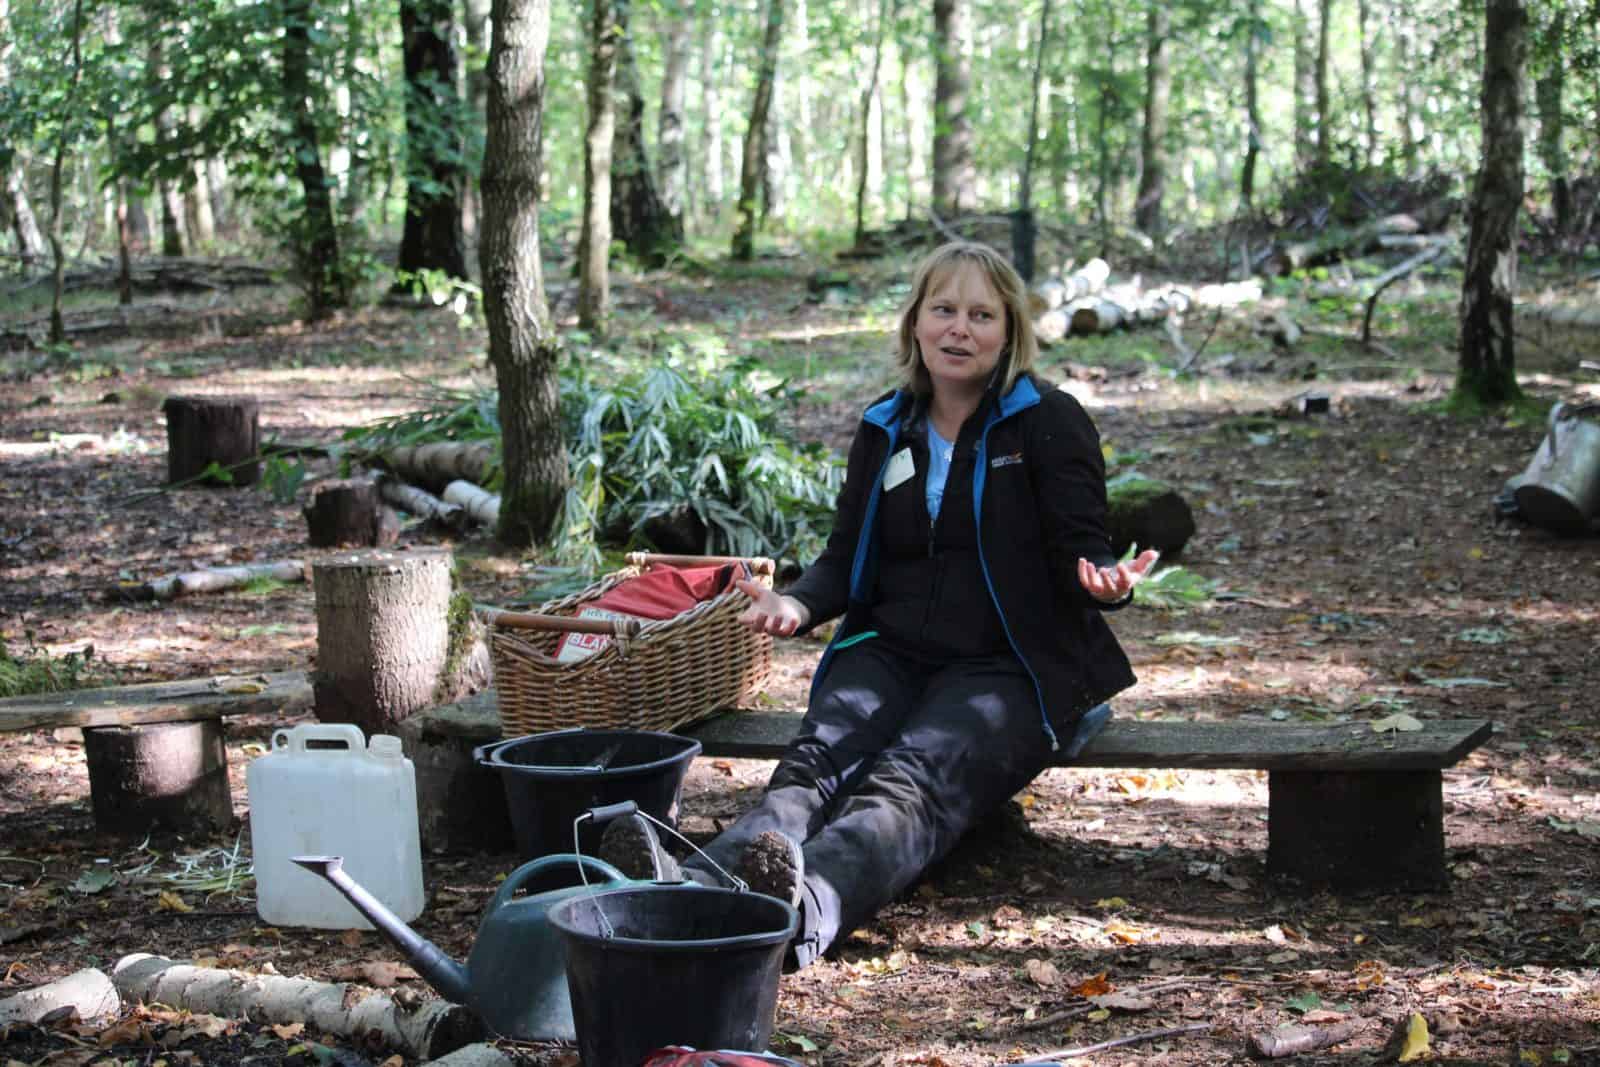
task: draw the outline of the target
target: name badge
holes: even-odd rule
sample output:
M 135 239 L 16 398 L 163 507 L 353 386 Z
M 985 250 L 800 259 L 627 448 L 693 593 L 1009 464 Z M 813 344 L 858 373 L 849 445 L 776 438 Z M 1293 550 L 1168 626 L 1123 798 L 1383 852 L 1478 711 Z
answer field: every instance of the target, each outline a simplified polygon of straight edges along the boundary
M 911 450 L 906 448 L 893 455 L 890 459 L 886 467 L 883 480 L 883 491 L 890 491 L 910 478 L 914 472 L 914 465 Z

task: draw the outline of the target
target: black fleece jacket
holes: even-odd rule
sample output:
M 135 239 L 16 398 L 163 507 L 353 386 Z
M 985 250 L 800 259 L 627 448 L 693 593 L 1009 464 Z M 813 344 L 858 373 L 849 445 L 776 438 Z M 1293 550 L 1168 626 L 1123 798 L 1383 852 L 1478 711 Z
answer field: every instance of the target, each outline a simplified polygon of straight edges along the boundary
M 1026 374 L 1003 397 L 992 393 L 980 408 L 976 433 L 963 433 L 963 445 L 973 440 L 970 492 L 946 493 L 946 507 L 958 501 L 976 509 L 978 559 L 991 602 L 1001 621 L 1006 640 L 1036 682 L 1044 731 L 1053 745 L 1070 735 L 1082 713 L 1135 683 L 1134 673 L 1101 613 L 1123 605 L 1100 605 L 1081 588 L 1075 569 L 1080 556 L 1102 566 L 1115 563 L 1105 529 L 1106 506 L 1104 464 L 1097 430 L 1074 397 Z M 869 407 L 853 439 L 832 533 L 823 554 L 786 592 L 808 607 L 811 626 L 841 614 L 845 616 L 815 675 L 821 679 L 837 646 L 870 629 L 880 594 L 881 509 L 885 471 L 890 457 L 907 446 L 906 431 L 917 407 L 910 393 L 896 390 Z

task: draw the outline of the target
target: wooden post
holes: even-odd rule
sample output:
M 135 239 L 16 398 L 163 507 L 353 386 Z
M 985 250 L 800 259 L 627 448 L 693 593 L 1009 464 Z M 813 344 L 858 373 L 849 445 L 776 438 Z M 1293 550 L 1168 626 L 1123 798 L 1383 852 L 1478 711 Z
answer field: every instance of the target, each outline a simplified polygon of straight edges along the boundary
M 1439 770 L 1353 772 L 1273 771 L 1269 773 L 1269 841 L 1267 865 L 1269 873 L 1297 878 L 1311 885 L 1345 889 L 1382 888 L 1442 889 L 1447 882 L 1444 864 L 1442 776 Z
M 365 479 L 346 479 L 322 482 L 313 488 L 311 498 L 303 512 L 307 521 L 309 544 L 314 547 L 358 546 L 369 547 L 391 545 L 397 540 L 399 531 L 398 517 L 381 499 L 377 482 Z
M 394 732 L 395 726 L 416 711 L 435 705 L 449 659 L 452 554 L 446 549 L 426 549 L 403 552 L 377 549 L 340 555 L 312 564 L 318 635 L 318 662 L 313 678 L 315 713 L 319 721 L 355 723 L 368 734 Z
M 228 472 L 231 481 L 208 477 L 203 484 L 243 487 L 255 484 L 260 478 L 259 447 L 259 404 L 253 397 L 170 396 L 163 402 L 167 422 L 169 483 L 185 482 L 198 476 L 214 463 Z
M 233 818 L 222 726 L 217 718 L 183 722 L 86 728 L 83 732 L 94 822 L 99 831 L 137 837 L 154 829 L 173 832 L 212 831 L 227 828 Z

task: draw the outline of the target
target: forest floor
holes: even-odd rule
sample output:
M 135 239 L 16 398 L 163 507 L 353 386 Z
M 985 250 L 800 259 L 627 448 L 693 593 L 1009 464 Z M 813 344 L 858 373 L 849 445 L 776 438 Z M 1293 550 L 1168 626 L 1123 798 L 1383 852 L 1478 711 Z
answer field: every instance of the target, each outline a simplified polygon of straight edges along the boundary
M 1094 1064 L 1242 1062 L 1248 1036 L 1288 1023 L 1359 1022 L 1356 1036 L 1301 1063 L 1376 1063 L 1393 1025 L 1415 1011 L 1428 1020 L 1431 1063 L 1600 1064 L 1600 537 L 1566 539 L 1493 516 L 1491 498 L 1526 463 L 1543 433 L 1540 418 L 1455 420 L 1439 410 L 1453 375 L 1447 282 L 1394 289 L 1376 325 L 1407 365 L 1375 364 L 1359 348 L 1321 337 L 1287 353 L 1252 335 L 1247 314 L 1191 318 L 1189 344 L 1213 332 L 1191 374 L 1177 378 L 1158 330 L 1055 346 L 1043 366 L 1086 401 L 1109 447 L 1187 495 L 1200 527 L 1178 562 L 1217 584 L 1210 604 L 1178 614 L 1135 607 L 1113 619 L 1140 681 L 1115 703 L 1122 718 L 1335 722 L 1391 715 L 1494 720 L 1495 738 L 1445 775 L 1448 891 L 1424 893 L 1311 893 L 1266 877 L 1266 776 L 1254 772 L 1049 770 L 1030 787 L 1004 830 L 971 841 L 824 962 L 783 980 L 774 1049 L 809 1065 L 975 1067 L 1157 1031 L 1197 1028 L 1091 1054 Z M 94 646 L 92 666 L 125 683 L 308 667 L 316 649 L 312 594 L 305 584 L 139 605 L 105 597 L 122 583 L 205 565 L 306 555 L 300 506 L 256 489 L 129 495 L 165 480 L 162 397 L 187 391 L 258 396 L 265 432 L 290 441 L 332 441 L 345 428 L 425 403 L 425 384 L 490 385 L 481 331 L 445 315 L 370 308 L 315 327 L 296 323 L 281 291 L 248 291 L 218 302 L 176 298 L 158 323 L 99 334 L 69 355 L 0 354 L 0 628 L 14 655 L 32 646 L 58 657 Z M 74 729 L 0 735 L 0 997 L 138 952 L 326 980 L 394 981 L 396 953 L 376 935 L 271 928 L 257 919 L 249 879 L 224 892 L 192 888 L 249 846 L 245 766 L 284 719 L 262 715 L 227 723 L 236 826 L 213 838 L 117 840 L 94 830 L 81 739 Z M 803 257 L 716 278 L 653 274 L 618 285 L 619 333 L 703 331 L 794 376 L 810 390 L 793 414 L 798 433 L 841 447 L 859 408 L 886 380 L 888 328 L 904 263 L 855 264 L 858 294 L 840 305 L 807 301 Z M 113 1028 L 20 1029 L 0 1037 L 0 1063 L 330 1063 L 339 1041 L 240 1020 L 196 1020 L 141 1008 Z M 430 903 L 416 928 L 460 959 L 495 883 L 516 864 L 510 853 L 425 856 Z M 1518 349 L 1524 386 L 1537 401 L 1600 398 L 1592 339 L 1542 335 Z M 685 785 L 685 830 L 703 837 L 751 801 L 771 767 L 762 761 L 697 760 Z M 524 598 L 536 561 L 503 554 L 480 532 L 452 543 L 475 601 Z M 799 708 L 820 643 L 780 640 L 770 701 Z M 1295 313 L 1349 331 L 1353 307 L 1294 304 Z M 1296 416 L 1289 400 L 1310 387 L 1332 397 L 1327 414 Z M 524 1063 L 573 1065 L 572 1050 L 521 1047 Z M 339 1063 L 384 1062 L 383 1051 L 341 1048 Z M 1112 989 L 1128 997 L 1098 1009 L 1083 998 Z

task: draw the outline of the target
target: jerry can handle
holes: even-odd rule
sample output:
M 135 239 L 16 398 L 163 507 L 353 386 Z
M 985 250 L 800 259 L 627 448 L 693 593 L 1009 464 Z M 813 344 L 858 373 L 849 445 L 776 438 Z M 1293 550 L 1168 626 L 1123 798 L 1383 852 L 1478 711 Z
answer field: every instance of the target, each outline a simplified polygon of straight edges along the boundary
M 366 749 L 366 740 L 360 728 L 353 724 L 338 724 L 306 723 L 287 729 L 281 729 L 274 732 L 271 741 L 272 749 L 286 748 L 296 752 L 307 751 L 309 741 L 340 742 L 352 753 L 360 753 Z M 319 748 L 332 749 L 336 746 L 330 744 Z
M 517 891 L 537 876 L 553 868 L 573 863 L 578 865 L 583 881 L 587 884 L 589 873 L 601 878 L 603 883 L 624 882 L 628 880 L 623 874 L 610 864 L 598 858 L 579 854 L 567 855 L 554 854 L 541 857 L 524 864 L 513 871 L 502 883 L 485 913 L 493 912 L 509 902 Z

